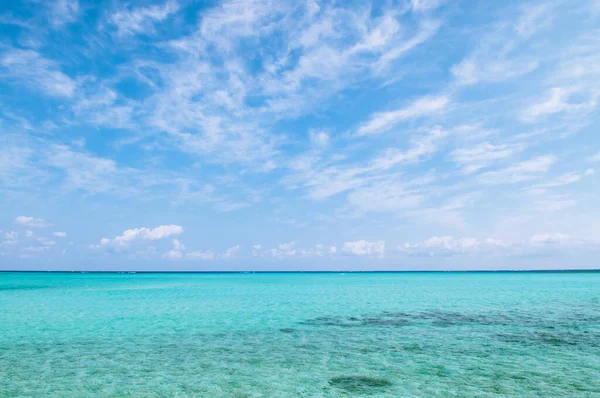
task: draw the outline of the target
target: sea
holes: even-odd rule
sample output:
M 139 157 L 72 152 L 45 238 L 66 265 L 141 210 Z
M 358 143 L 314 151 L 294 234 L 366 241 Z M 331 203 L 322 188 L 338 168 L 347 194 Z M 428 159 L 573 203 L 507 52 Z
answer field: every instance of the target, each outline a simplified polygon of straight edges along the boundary
M 0 274 L 0 397 L 483 397 L 600 397 L 600 272 L 431 272 L 239 273 L 70 273 L 4 272 Z

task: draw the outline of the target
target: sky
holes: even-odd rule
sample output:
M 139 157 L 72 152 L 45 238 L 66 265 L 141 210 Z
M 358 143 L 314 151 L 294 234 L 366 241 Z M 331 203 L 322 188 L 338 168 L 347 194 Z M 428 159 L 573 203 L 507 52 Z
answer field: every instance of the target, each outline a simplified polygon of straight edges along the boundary
M 502 1 L 429 0 L 341 1 L 193 1 L 179 0 L 134 2 L 67 0 L 9 0 L 0 2 L 0 270 L 407 270 L 600 268 L 600 111 L 600 0 Z

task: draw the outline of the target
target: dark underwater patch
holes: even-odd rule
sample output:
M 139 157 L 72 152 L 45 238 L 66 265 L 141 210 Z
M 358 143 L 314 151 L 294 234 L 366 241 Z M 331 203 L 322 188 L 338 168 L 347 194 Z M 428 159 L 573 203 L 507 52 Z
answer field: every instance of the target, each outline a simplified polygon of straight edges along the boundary
M 382 314 L 377 315 L 361 316 L 360 317 L 354 316 L 349 317 L 337 316 L 327 316 L 319 317 L 300 322 L 302 325 L 317 326 L 326 326 L 349 327 L 374 326 L 405 326 L 411 324 L 408 320 L 395 317 L 392 317 Z
M 363 376 L 358 376 L 355 375 L 351 376 L 342 376 L 334 377 L 329 380 L 329 385 L 333 387 L 341 389 L 349 393 L 359 394 L 362 393 L 373 393 L 392 386 L 392 383 L 386 379 Z
M 471 315 L 454 312 L 447 312 L 437 311 L 413 313 L 403 312 L 391 312 L 385 311 L 377 314 L 371 314 L 356 316 L 324 316 L 318 317 L 301 322 L 302 325 L 319 326 L 354 327 L 365 326 L 406 326 L 418 322 L 431 322 L 432 326 L 444 327 L 465 324 L 498 325 L 510 323 L 508 317 L 500 315 L 496 316 L 486 315 Z
M 585 331 L 581 332 L 559 331 L 533 331 L 535 332 L 515 333 L 505 333 L 497 335 L 498 339 L 504 342 L 526 345 L 534 345 L 563 346 L 568 346 L 585 345 L 593 347 L 600 347 L 600 336 L 596 333 Z
M 283 328 L 279 329 L 280 331 L 280 332 L 289 334 L 292 333 L 296 332 L 296 329 L 290 328 Z
M 401 349 L 404 351 L 414 352 L 418 352 L 423 351 L 423 347 L 419 344 L 414 343 L 412 344 L 407 344 L 402 346 Z
M 399 313 L 403 316 L 418 320 L 430 321 L 437 326 L 450 326 L 464 324 L 495 325 L 510 323 L 510 318 L 502 315 L 472 314 L 466 314 L 457 312 L 441 311 L 426 311 L 428 312 L 412 313 Z

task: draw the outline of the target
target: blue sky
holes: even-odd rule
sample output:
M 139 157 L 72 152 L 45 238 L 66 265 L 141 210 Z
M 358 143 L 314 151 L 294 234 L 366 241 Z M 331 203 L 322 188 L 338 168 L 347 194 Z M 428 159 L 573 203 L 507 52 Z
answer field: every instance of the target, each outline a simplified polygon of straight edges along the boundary
M 0 269 L 180 270 L 497 269 L 580 268 L 599 267 L 600 237 L 599 193 L 600 1 L 490 2 L 428 0 L 357 2 L 218 1 L 116 2 L 9 0 L 0 4 Z

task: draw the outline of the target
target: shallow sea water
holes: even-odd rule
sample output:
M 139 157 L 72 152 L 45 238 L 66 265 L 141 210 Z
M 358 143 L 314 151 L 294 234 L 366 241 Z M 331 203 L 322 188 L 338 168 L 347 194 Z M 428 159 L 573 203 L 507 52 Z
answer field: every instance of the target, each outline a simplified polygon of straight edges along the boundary
M 575 273 L 386 273 L 120 274 L 0 273 L 0 397 L 362 397 L 600 397 L 600 273 Z

